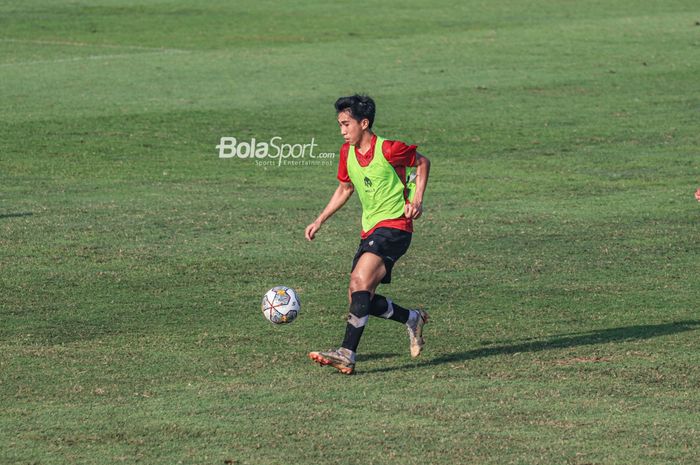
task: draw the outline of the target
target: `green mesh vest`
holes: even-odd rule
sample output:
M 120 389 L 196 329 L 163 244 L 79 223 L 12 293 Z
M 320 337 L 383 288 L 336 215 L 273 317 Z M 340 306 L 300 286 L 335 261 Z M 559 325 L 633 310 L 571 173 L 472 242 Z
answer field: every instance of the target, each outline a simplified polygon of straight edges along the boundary
M 384 139 L 377 136 L 375 143 L 373 159 L 366 168 L 359 165 L 355 152 L 355 146 L 350 145 L 347 160 L 348 173 L 358 195 L 362 206 L 362 229 L 367 232 L 382 220 L 399 218 L 404 212 L 405 199 L 404 194 L 404 184 L 400 179 L 394 168 L 384 157 L 382 150 Z M 407 177 L 410 170 L 407 166 Z

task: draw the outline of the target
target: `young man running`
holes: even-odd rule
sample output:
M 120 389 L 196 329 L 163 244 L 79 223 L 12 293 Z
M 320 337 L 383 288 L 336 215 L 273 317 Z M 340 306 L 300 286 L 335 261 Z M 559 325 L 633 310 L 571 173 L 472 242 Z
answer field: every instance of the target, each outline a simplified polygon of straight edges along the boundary
M 321 214 L 305 230 L 306 239 L 312 241 L 323 223 L 346 203 L 356 190 L 362 206 L 362 230 L 360 244 L 353 261 L 349 287 L 350 307 L 345 335 L 340 348 L 325 352 L 316 351 L 308 353 L 310 358 L 323 366 L 330 365 L 346 375 L 354 372 L 356 351 L 365 326 L 370 315 L 393 320 L 407 325 L 411 357 L 419 356 L 424 345 L 423 326 L 428 320 L 428 314 L 422 310 L 410 310 L 396 304 L 390 299 L 374 292 L 380 283 L 390 284 L 392 269 L 395 263 L 407 250 L 411 241 L 414 220 L 420 217 L 423 210 L 422 203 L 430 169 L 430 161 L 417 152 L 415 145 L 409 146 L 399 141 L 385 140 L 371 132 L 375 114 L 375 102 L 368 96 L 354 95 L 338 99 L 335 104 L 338 123 L 345 142 L 341 149 L 338 171 L 339 185 Z M 415 166 L 415 176 L 407 177 Z

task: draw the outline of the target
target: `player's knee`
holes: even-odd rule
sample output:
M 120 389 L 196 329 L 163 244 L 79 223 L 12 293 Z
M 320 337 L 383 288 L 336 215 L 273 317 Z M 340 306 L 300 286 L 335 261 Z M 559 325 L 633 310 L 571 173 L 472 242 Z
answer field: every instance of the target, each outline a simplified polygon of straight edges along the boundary
M 349 292 L 349 297 L 354 292 L 370 290 L 370 284 L 366 278 L 362 274 L 353 272 L 350 277 Z

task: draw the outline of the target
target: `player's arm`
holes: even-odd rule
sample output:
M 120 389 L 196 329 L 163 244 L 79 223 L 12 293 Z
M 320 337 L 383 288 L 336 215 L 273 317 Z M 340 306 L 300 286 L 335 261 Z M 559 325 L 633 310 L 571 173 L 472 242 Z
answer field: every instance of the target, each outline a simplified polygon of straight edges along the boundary
M 305 230 L 305 238 L 310 241 L 314 239 L 316 233 L 320 228 L 322 224 L 344 205 L 354 192 L 354 187 L 352 183 L 340 181 L 338 186 L 327 205 L 315 221 L 308 225 Z
M 430 162 L 428 158 L 416 152 L 416 188 L 412 202 L 406 204 L 404 213 L 407 219 L 417 219 L 422 215 L 423 209 L 423 196 L 427 185 L 430 169 Z

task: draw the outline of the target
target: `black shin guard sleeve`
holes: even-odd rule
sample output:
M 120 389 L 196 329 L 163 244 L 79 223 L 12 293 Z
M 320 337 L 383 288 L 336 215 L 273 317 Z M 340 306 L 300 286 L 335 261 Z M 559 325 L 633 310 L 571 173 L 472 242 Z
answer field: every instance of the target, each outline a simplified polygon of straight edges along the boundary
M 374 316 L 393 320 L 404 324 L 408 321 L 410 314 L 409 310 L 393 302 L 381 295 L 375 294 L 371 301 L 370 310 L 370 314 Z
M 359 291 L 351 294 L 351 302 L 345 336 L 341 347 L 354 351 L 356 351 L 370 312 L 370 291 Z

